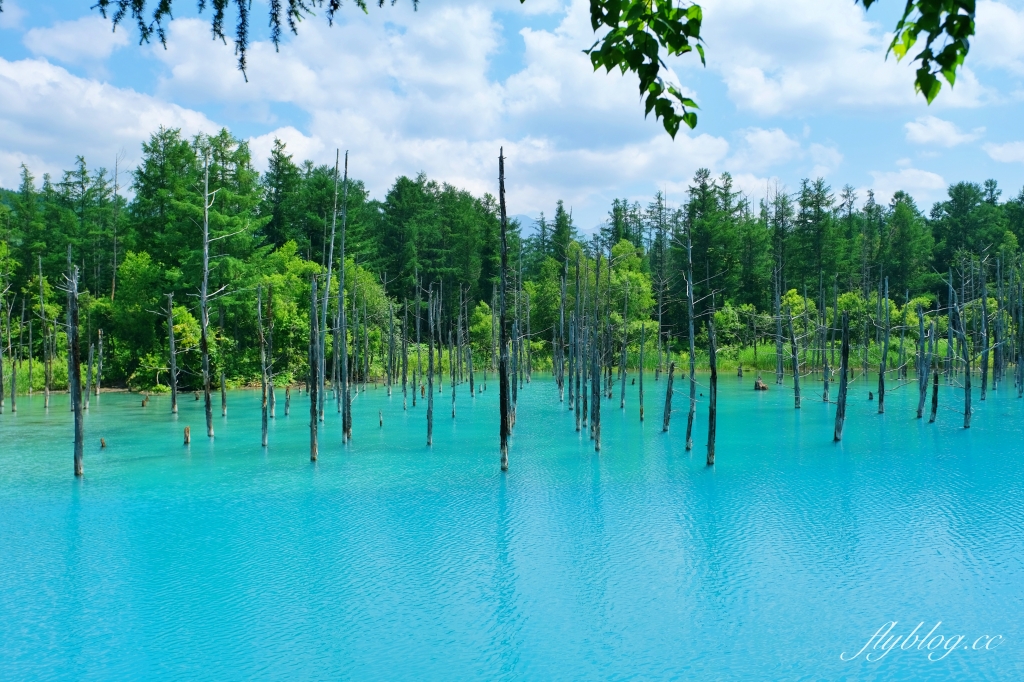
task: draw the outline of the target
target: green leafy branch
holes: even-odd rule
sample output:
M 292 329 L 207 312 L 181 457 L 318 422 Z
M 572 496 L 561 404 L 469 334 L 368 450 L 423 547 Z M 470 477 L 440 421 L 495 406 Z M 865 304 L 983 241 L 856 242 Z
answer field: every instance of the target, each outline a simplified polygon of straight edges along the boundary
M 976 0 L 908 0 L 904 12 L 896 27 L 894 37 L 886 54 L 894 53 L 898 61 L 903 59 L 912 49 L 922 33 L 926 34 L 925 46 L 911 61 L 920 62 L 915 79 L 915 90 L 923 94 L 929 104 L 935 99 L 941 88 L 940 74 L 952 87 L 955 83 L 957 69 L 961 67 L 969 51 L 970 40 L 975 34 Z M 858 0 L 868 9 L 879 0 Z
M 678 6 L 671 0 L 591 0 L 591 23 L 595 34 L 607 28 L 607 32 L 586 51 L 595 70 L 603 68 L 608 72 L 617 67 L 623 75 L 630 70 L 638 76 L 641 97 L 645 97 L 645 116 L 654 111 L 656 119 L 662 119 L 665 130 L 674 138 L 682 122 L 692 129 L 697 124 L 697 115 L 693 110 L 699 108 L 695 101 L 686 96 L 674 85 L 666 84 L 661 76 L 661 70 L 667 67 L 661 56 L 662 47 L 669 56 L 680 56 L 696 50 L 703 65 L 705 58 L 700 31 L 702 19 L 702 11 L 699 5 Z

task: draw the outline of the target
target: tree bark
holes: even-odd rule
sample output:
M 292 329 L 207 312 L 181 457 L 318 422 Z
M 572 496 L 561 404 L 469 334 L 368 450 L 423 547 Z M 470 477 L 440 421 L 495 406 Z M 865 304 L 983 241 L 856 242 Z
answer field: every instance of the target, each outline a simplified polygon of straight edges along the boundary
M 508 471 L 508 440 L 510 433 L 510 411 L 508 351 L 506 324 L 506 300 L 508 248 L 507 243 L 507 219 L 505 199 L 503 147 L 499 152 L 499 194 L 500 216 L 500 241 L 501 247 L 499 301 L 499 340 L 500 356 L 499 360 L 500 424 L 500 467 L 502 471 Z
M 169 340 L 170 372 L 171 411 L 174 415 L 178 412 L 177 397 L 177 379 L 176 346 L 174 329 L 173 306 L 173 292 L 166 295 L 168 299 L 167 318 Z
M 84 424 L 82 405 L 82 395 L 80 357 L 78 270 L 76 266 L 71 269 L 69 285 L 69 345 L 70 363 L 69 388 L 74 416 L 74 476 L 79 477 L 83 475 Z
M 709 358 L 710 368 L 708 432 L 707 454 L 706 465 L 711 466 L 715 464 L 715 452 L 717 417 L 717 370 L 715 329 L 712 315 L 708 322 L 710 353 Z
M 310 458 L 312 462 L 316 462 L 318 458 L 319 395 L 322 385 L 322 381 L 319 374 L 320 364 L 318 356 L 320 347 L 320 334 L 318 316 L 318 301 L 317 280 L 315 274 L 311 278 L 311 299 L 309 341 L 309 371 L 310 381 L 308 390 L 310 402 Z
M 843 311 L 842 318 L 840 369 L 840 378 L 834 432 L 834 441 L 841 442 L 845 418 L 847 396 L 849 352 L 849 315 L 847 311 Z
M 668 432 L 670 423 L 671 411 L 671 404 L 673 392 L 673 387 L 675 364 L 674 362 L 670 362 L 666 390 L 665 407 L 663 419 L 663 432 Z

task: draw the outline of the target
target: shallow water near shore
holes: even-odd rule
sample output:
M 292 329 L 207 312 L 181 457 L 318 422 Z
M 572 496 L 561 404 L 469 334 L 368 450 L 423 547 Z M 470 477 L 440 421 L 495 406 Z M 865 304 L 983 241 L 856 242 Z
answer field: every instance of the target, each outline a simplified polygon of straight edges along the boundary
M 795 411 L 788 386 L 756 394 L 749 375 L 720 378 L 717 464 L 705 467 L 706 401 L 699 402 L 692 453 L 684 450 L 688 385 L 677 377 L 671 432 L 661 432 L 665 382 L 645 377 L 647 422 L 639 423 L 635 385 L 620 411 L 618 386 L 602 406 L 602 452 L 577 431 L 550 378 L 538 378 L 521 390 L 508 474 L 499 472 L 496 381 L 475 398 L 459 385 L 456 420 L 451 418 L 450 387 L 435 397 L 434 445 L 425 447 L 425 400 L 403 411 L 401 393 L 371 388 L 353 401 L 354 442 L 340 445 L 340 421 L 329 398 L 319 463 L 309 462 L 307 397 L 292 393 L 292 416 L 285 417 L 281 390 L 267 448 L 260 448 L 259 393 L 232 391 L 226 420 L 215 397 L 215 440 L 206 438 L 201 402 L 182 395 L 179 416 L 169 414 L 169 396 L 154 396 L 144 409 L 137 395 L 105 393 L 86 416 L 85 477 L 73 478 L 67 396 L 18 398 L 18 413 L 0 415 L 0 679 L 350 679 L 354 680 L 637 679 L 1024 679 L 1024 589 L 1024 403 L 1009 384 L 981 402 L 975 390 L 972 429 L 962 429 L 962 390 L 941 385 L 938 423 L 917 420 L 915 383 L 887 392 L 885 416 L 866 397 L 875 386 L 853 382 L 843 443 L 832 443 L 834 407 L 820 401 L 820 383 L 805 382 L 803 408 Z M 954 636 L 964 636 L 941 661 L 915 645 L 857 654 L 886 621 L 898 621 L 888 635 L 927 634 L 943 636 L 937 658 Z M 185 425 L 192 427 L 192 446 L 181 444 Z

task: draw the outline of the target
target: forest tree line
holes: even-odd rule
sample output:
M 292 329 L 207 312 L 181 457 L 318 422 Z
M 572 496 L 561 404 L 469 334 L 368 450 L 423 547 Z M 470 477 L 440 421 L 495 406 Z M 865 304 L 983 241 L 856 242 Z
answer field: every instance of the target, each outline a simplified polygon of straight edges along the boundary
M 69 258 L 78 269 L 84 354 L 104 337 L 103 385 L 148 388 L 167 383 L 169 368 L 168 305 L 173 317 L 181 386 L 195 388 L 200 382 L 198 293 L 202 274 L 204 203 L 209 196 L 211 359 L 217 371 L 234 384 L 258 382 L 261 370 L 256 292 L 270 293 L 274 375 L 282 382 L 301 381 L 307 369 L 311 276 L 339 266 L 329 262 L 331 224 L 344 209 L 347 229 L 344 301 L 358 313 L 352 335 L 364 338 L 368 374 L 386 372 L 390 328 L 409 324 L 410 309 L 431 284 L 440 297 L 440 325 L 464 331 L 481 367 L 489 367 L 494 355 L 494 306 L 500 266 L 500 222 L 497 200 L 420 176 L 398 178 L 383 199 L 372 199 L 360 180 L 346 180 L 344 206 L 338 205 L 336 167 L 293 160 L 283 143 L 276 141 L 265 173 L 256 172 L 248 145 L 227 132 L 187 139 L 179 130 L 161 128 L 144 144 L 141 163 L 134 169 L 90 167 L 83 157 L 59 178 L 37 178 L 24 166 L 19 188 L 0 191 L 0 339 L 6 368 L 67 354 L 63 326 Z M 660 192 L 646 204 L 616 199 L 598 232 L 582 235 L 562 201 L 528 230 L 514 221 L 508 225 L 510 288 L 533 365 L 551 367 L 553 342 L 565 342 L 565 309 L 592 287 L 598 266 L 604 270 L 600 287 L 610 335 L 636 355 L 643 326 L 649 366 L 685 349 L 689 324 L 685 272 L 692 261 L 695 334 L 702 349 L 707 317 L 714 314 L 721 355 L 777 336 L 775 321 L 787 309 L 805 335 L 820 312 L 834 321 L 836 309 L 849 311 L 852 341 L 871 341 L 883 306 L 910 336 L 917 333 L 916 307 L 939 312 L 947 306 L 948 271 L 970 268 L 993 281 L 997 263 L 1015 264 L 1024 235 L 1024 190 L 1005 202 L 995 180 L 956 183 L 927 213 L 902 191 L 883 204 L 846 186 L 836 192 L 822 179 L 804 180 L 794 193 L 778 187 L 756 205 L 735 189 L 730 175 L 697 171 L 681 206 L 671 206 Z M 52 363 L 54 387 L 67 383 L 66 367 Z M 40 369 L 31 382 L 38 388 L 44 380 Z M 942 332 L 947 320 L 936 314 Z

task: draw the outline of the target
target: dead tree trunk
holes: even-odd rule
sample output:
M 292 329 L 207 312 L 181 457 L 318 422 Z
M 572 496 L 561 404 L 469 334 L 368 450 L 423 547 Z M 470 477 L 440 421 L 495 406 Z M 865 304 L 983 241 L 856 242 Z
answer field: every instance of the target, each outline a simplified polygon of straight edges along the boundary
M 101 328 L 98 332 L 98 358 L 95 389 L 95 396 L 98 403 L 101 393 L 101 384 L 103 373 L 104 346 L 103 343 L 103 331 Z M 30 394 L 31 392 L 31 353 L 30 356 L 30 370 L 29 374 L 30 384 Z M 31 336 L 31 321 L 30 323 L 30 338 Z
M 708 415 L 708 436 L 706 465 L 711 466 L 715 464 L 715 451 L 717 416 L 717 376 L 716 341 L 713 317 L 708 322 L 709 341 L 710 353 L 709 357 L 710 373 Z
M 404 316 L 402 328 L 402 383 L 403 405 L 403 410 L 407 410 L 408 406 L 408 311 L 408 299 L 406 298 L 403 305 Z
M 794 389 L 794 401 L 795 409 L 800 409 L 801 405 L 800 388 L 799 382 L 800 378 L 799 362 L 797 341 L 795 335 L 791 310 L 788 310 L 788 319 L 791 348 Z
M 982 284 L 982 290 L 981 303 L 979 307 L 980 330 L 982 347 L 981 356 L 981 381 L 980 400 L 985 401 L 987 396 L 989 360 L 989 329 L 987 319 L 987 274 L 985 266 L 983 264 L 981 268 Z
M 74 474 L 77 478 L 83 475 L 84 424 L 82 405 L 81 364 L 80 356 L 78 270 L 76 266 L 71 269 L 69 281 L 69 293 L 68 297 L 69 307 L 69 350 L 71 371 L 69 377 L 69 388 L 74 416 Z
M 266 342 L 266 337 L 263 323 L 262 302 L 262 286 L 257 286 L 257 307 L 258 339 L 260 351 L 261 384 L 262 394 L 261 406 L 262 410 L 262 446 L 266 447 L 268 443 L 268 388 Z
M 883 346 L 879 369 L 878 392 L 878 414 L 884 413 L 885 377 L 889 350 L 890 328 L 889 299 L 888 301 L 888 278 L 886 276 L 884 286 L 884 297 L 880 304 L 885 306 L 884 315 L 885 325 Z
M 340 355 L 342 430 L 343 443 L 351 439 L 351 398 L 347 338 L 348 330 L 347 309 L 345 305 L 346 263 L 347 202 L 348 190 L 347 176 L 348 166 L 348 151 L 346 151 L 343 184 L 342 222 L 340 237 L 339 281 L 338 286 L 338 301 L 340 336 Z
M 314 274 L 311 278 L 311 298 L 308 365 L 310 380 L 308 390 L 310 402 L 310 458 L 312 462 L 316 462 L 318 457 L 319 394 L 322 386 L 322 381 L 319 373 L 320 369 L 319 355 L 320 347 L 320 340 L 317 281 Z
M 628 375 L 627 370 L 627 366 L 628 356 L 627 352 L 628 340 L 628 281 L 624 293 L 623 331 L 620 367 L 620 409 L 624 409 L 625 405 L 626 385 Z
M 644 392 L 643 388 L 644 368 L 645 325 L 641 324 L 641 334 L 639 358 L 639 379 L 638 396 L 640 421 L 644 422 Z
M 499 361 L 500 423 L 500 466 L 502 471 L 508 471 L 508 440 L 510 433 L 510 405 L 508 367 L 508 349 L 506 325 L 506 300 L 508 248 L 507 243 L 507 219 L 505 199 L 503 149 L 499 150 L 499 189 L 501 257 L 500 264 L 499 336 L 500 357 Z
M 177 414 L 178 410 L 177 399 L 177 378 L 176 347 L 174 327 L 173 308 L 173 292 L 166 295 L 168 299 L 167 315 L 168 333 L 169 337 L 170 375 L 171 408 L 172 414 Z
M 692 449 L 692 430 L 695 417 L 696 395 L 695 362 L 696 358 L 695 347 L 694 301 L 692 257 L 692 240 L 688 230 L 687 237 L 687 268 L 686 277 L 687 299 L 689 343 L 689 404 L 685 442 L 685 449 L 688 451 Z M 666 431 L 668 419 L 666 414 Z
M 40 307 L 40 314 L 43 334 L 42 345 L 44 368 L 44 408 L 49 408 L 51 373 L 51 355 L 49 352 L 49 331 L 47 327 L 47 322 L 45 306 L 45 295 L 41 256 L 39 256 L 39 281 L 40 293 L 39 297 Z
M 215 197 L 209 191 L 209 150 L 204 157 L 204 195 L 202 279 L 200 293 L 200 325 L 201 329 L 200 344 L 202 359 L 203 382 L 205 402 L 205 413 L 208 437 L 213 438 L 214 434 L 212 415 L 210 366 L 208 330 L 209 325 L 208 302 L 209 256 L 209 209 L 212 208 Z
M 427 446 L 432 445 L 433 409 L 434 395 L 433 388 L 434 366 L 434 351 L 435 317 L 433 293 L 431 283 L 428 295 L 428 356 L 427 385 L 428 391 L 426 417 L 427 415 Z
M 600 335 L 601 331 L 600 314 L 600 271 L 601 255 L 595 236 L 595 288 L 593 318 L 594 322 L 593 327 L 591 357 L 591 436 L 595 442 L 595 451 L 600 451 L 600 423 L 601 387 L 602 373 L 599 360 L 601 340 Z
M 675 366 L 675 362 L 670 362 L 669 367 L 666 389 L 665 408 L 663 418 L 663 432 L 668 432 L 669 430 L 671 413 L 671 404 L 673 392 L 674 372 Z
M 938 369 L 935 369 L 933 377 L 933 381 L 931 405 L 931 411 L 929 423 L 934 423 L 936 419 L 938 406 L 939 375 Z
M 835 421 L 834 441 L 841 442 L 845 418 L 847 396 L 849 353 L 849 314 L 844 309 L 842 316 L 840 371 L 840 378 Z
M 918 366 L 919 399 L 918 403 L 917 416 L 920 420 L 923 416 L 925 403 L 927 398 L 928 380 L 930 372 L 931 352 L 928 346 L 929 339 L 925 335 L 924 317 L 922 307 L 918 305 L 917 310 L 919 318 L 919 343 Z M 933 336 L 934 330 L 929 330 L 933 333 L 929 336 Z

